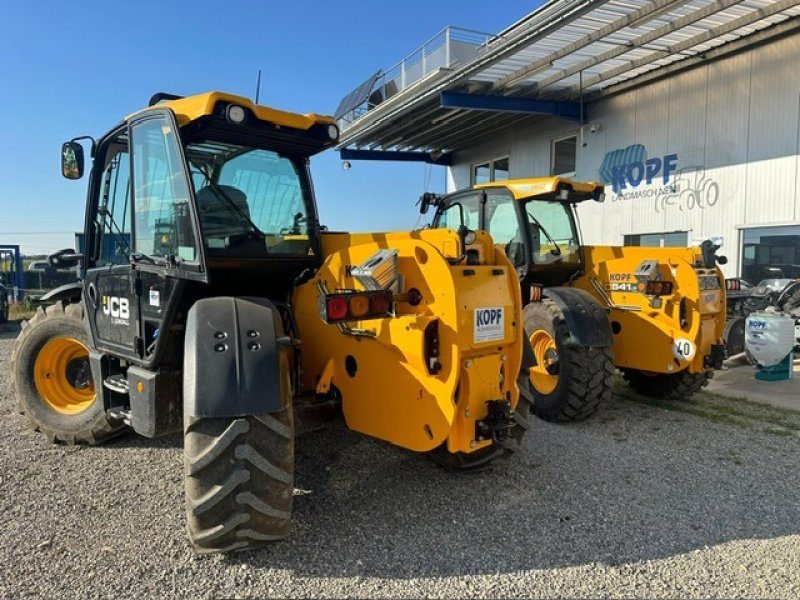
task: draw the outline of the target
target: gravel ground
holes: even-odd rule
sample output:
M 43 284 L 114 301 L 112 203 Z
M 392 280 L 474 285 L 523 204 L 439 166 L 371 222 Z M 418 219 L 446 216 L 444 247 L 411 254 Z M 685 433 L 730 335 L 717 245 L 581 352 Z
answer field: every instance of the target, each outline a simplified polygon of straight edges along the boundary
M 563 427 L 536 421 L 526 437 L 525 449 L 507 469 L 471 475 L 446 474 L 421 457 L 336 427 L 299 439 L 293 537 L 261 551 L 196 557 L 184 541 L 181 436 L 150 440 L 129 435 L 96 449 L 56 446 L 29 430 L 15 410 L 7 363 L 15 331 L 7 329 L 0 342 L 0 597 L 263 597 L 268 596 L 393 597 L 800 597 L 800 517 L 798 460 L 800 415 L 706 395 L 691 404 L 648 403 L 624 393 L 588 422 Z

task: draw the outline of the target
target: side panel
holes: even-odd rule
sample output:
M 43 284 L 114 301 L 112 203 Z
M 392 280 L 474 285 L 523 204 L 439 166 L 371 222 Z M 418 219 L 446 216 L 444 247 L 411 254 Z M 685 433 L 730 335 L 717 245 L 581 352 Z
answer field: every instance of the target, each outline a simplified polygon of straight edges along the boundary
M 241 416 L 282 410 L 291 397 L 288 358 L 279 345 L 279 340 L 283 335 L 281 322 L 277 310 L 271 302 L 262 298 L 214 297 L 198 301 L 188 312 L 185 343 L 183 388 L 184 392 L 184 416 L 224 417 Z
M 139 335 L 138 308 L 138 298 L 134 293 L 130 266 L 119 265 L 106 268 L 91 269 L 87 272 L 84 293 L 84 301 L 96 348 L 125 357 L 137 357 L 136 341 Z
M 487 417 L 487 400 L 508 399 L 515 408 L 519 395 L 516 383 L 522 360 L 522 345 L 517 343 L 521 317 L 519 288 L 513 268 L 501 252 L 495 255 L 490 237 L 480 233 L 476 245 L 489 264 L 452 266 L 439 248 L 458 250 L 458 237 L 453 231 L 443 230 L 400 234 L 326 235 L 322 246 L 330 253 L 314 279 L 296 289 L 293 304 L 302 340 L 302 388 L 312 394 L 320 382 L 334 386 L 341 393 L 344 416 L 350 428 L 416 451 L 428 451 L 447 441 L 449 450 L 471 452 L 492 443 L 475 441 L 475 421 Z M 330 291 L 362 288 L 349 274 L 349 266 L 361 264 L 380 248 L 397 249 L 405 290 L 418 289 L 423 300 L 415 306 L 403 299 L 396 301 L 396 317 L 349 323 L 350 327 L 371 331 L 371 336 L 357 336 L 325 323 L 319 314 L 320 285 Z M 426 348 L 426 329 L 434 323 L 438 328 L 438 362 L 442 367 L 431 373 Z M 488 309 L 503 312 L 495 331 L 488 333 L 482 322 Z
M 630 368 L 660 373 L 677 372 L 686 369 L 696 374 L 708 369 L 705 358 L 713 353 L 712 345 L 720 343 L 725 324 L 725 287 L 724 278 L 719 268 L 706 269 L 695 264 L 702 259 L 698 248 L 658 248 L 602 246 L 585 246 L 584 250 L 585 274 L 576 280 L 573 285 L 590 293 L 600 302 L 605 304 L 605 300 L 595 287 L 600 286 L 614 305 L 621 308 L 612 308 L 609 317 L 614 335 L 614 365 L 621 368 Z M 644 260 L 658 260 L 659 279 L 673 283 L 673 293 L 658 297 L 646 296 L 639 291 L 634 273 Z

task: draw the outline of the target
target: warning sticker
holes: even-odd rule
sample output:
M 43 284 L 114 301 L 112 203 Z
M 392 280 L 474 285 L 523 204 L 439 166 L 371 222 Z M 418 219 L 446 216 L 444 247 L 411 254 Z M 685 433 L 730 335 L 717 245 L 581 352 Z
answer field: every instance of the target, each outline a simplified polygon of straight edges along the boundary
M 505 336 L 504 329 L 504 310 L 501 306 L 496 308 L 486 308 L 476 309 L 474 313 L 474 342 L 483 342 L 503 340 Z

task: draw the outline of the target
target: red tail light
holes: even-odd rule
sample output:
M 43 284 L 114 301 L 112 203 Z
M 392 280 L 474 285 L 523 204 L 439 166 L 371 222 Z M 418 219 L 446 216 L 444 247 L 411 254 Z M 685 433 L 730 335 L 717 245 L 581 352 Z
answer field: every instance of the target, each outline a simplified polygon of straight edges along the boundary
M 326 296 L 326 317 L 328 321 L 336 321 L 346 319 L 348 312 L 348 306 L 347 299 L 341 295 L 334 296 Z
M 741 280 L 734 278 L 729 278 L 725 280 L 726 290 L 731 291 L 737 291 L 741 290 Z
M 673 288 L 672 282 L 666 281 L 649 281 L 638 284 L 639 289 L 643 294 L 657 296 L 672 294 Z
M 324 309 L 321 314 L 327 323 L 333 323 L 351 320 L 365 320 L 389 317 L 393 316 L 393 299 L 392 292 L 387 290 L 378 290 L 374 291 L 338 293 L 324 296 Z
M 391 306 L 391 292 L 382 291 L 371 295 L 369 303 L 370 307 L 370 312 L 374 314 L 380 314 L 389 313 Z

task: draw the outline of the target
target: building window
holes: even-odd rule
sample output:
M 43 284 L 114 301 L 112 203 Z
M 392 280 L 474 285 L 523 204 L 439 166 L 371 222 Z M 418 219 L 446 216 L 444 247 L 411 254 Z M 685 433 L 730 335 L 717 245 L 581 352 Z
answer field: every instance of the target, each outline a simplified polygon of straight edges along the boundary
M 551 153 L 551 175 L 556 176 L 573 176 L 576 171 L 577 137 L 572 136 L 552 141 Z
M 509 157 L 502 157 L 483 163 L 472 166 L 472 185 L 504 180 L 509 179 Z
M 742 231 L 741 274 L 742 278 L 752 283 L 757 283 L 763 279 L 772 278 L 800 278 L 800 226 L 785 226 L 783 227 L 767 227 L 747 229 Z
M 666 232 L 662 233 L 624 235 L 624 246 L 630 246 L 655 247 L 688 247 L 688 232 Z

